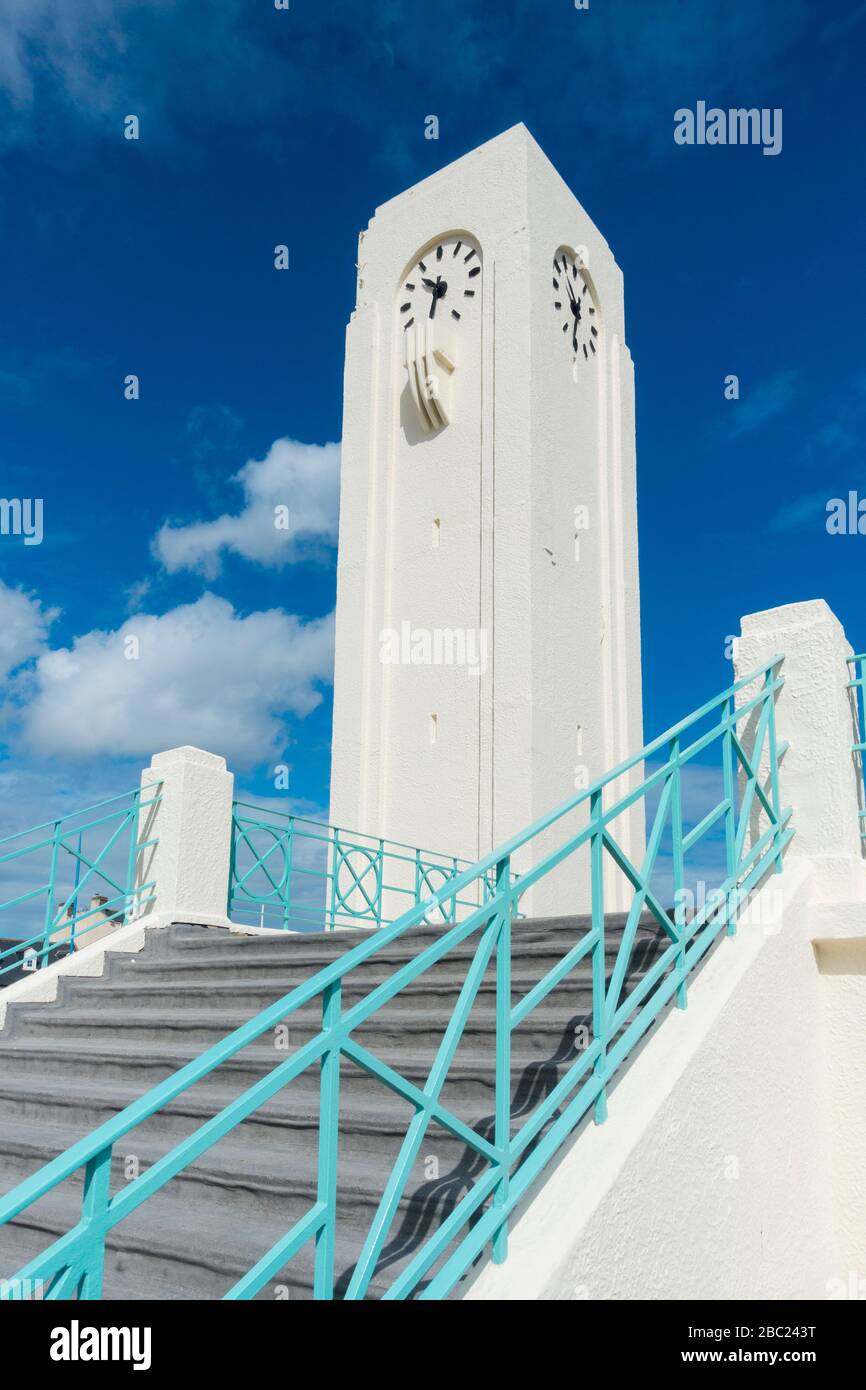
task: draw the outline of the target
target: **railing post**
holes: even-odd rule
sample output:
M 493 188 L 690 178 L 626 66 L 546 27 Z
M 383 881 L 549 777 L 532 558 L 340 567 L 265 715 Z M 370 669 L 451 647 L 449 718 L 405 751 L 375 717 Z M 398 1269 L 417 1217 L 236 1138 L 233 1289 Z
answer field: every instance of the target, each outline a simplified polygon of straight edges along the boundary
M 416 847 L 415 852 L 415 882 L 414 905 L 417 906 L 421 900 L 423 876 L 422 878 L 421 849 Z
M 679 977 L 677 992 L 677 1007 L 684 1010 L 687 1006 L 686 961 L 684 884 L 685 880 L 684 864 L 681 770 L 680 759 L 680 740 L 676 736 L 670 743 L 669 758 L 673 765 L 670 774 L 672 782 L 671 795 L 672 861 L 674 895 L 674 924 L 678 932 L 679 948 L 677 954 L 677 970 Z
M 42 946 L 40 956 L 40 968 L 44 968 L 48 963 L 51 936 L 54 925 L 56 878 L 60 833 L 62 822 L 58 819 L 54 824 L 44 925 Z
M 290 815 L 287 836 L 287 843 L 285 859 L 285 889 L 283 907 L 283 927 L 288 931 L 292 906 L 292 891 L 295 818 Z
M 95 1301 L 101 1300 L 103 1291 L 105 1246 L 104 1220 L 109 1198 L 112 1155 L 112 1147 L 108 1146 L 87 1163 L 85 1172 L 82 1217 L 88 1236 L 87 1249 L 79 1289 L 79 1299 Z
M 775 820 L 774 848 L 776 849 L 775 872 L 780 875 L 784 869 L 780 846 L 781 830 L 780 821 L 781 811 L 778 766 L 778 749 L 776 731 L 776 696 L 773 690 L 769 688 L 767 696 L 769 702 L 768 733 L 770 777 L 770 799 Z M 765 679 L 765 688 L 771 687 L 776 673 L 773 669 L 768 669 Z
M 377 894 L 375 911 L 376 927 L 382 927 L 384 892 L 385 864 L 385 840 L 380 837 L 377 858 Z M 399 911 L 395 914 L 399 916 Z
M 138 788 L 133 795 L 133 803 L 129 813 L 130 825 L 130 839 L 127 865 L 126 888 L 128 900 L 124 916 L 125 925 L 132 921 L 139 915 L 140 906 L 136 892 L 136 868 L 138 857 L 139 827 L 139 811 L 142 792 Z M 74 949 L 74 926 L 77 913 L 77 896 L 73 900 L 73 924 L 71 936 L 72 942 L 71 949 Z M 80 864 L 80 857 L 76 869 L 76 894 L 77 892 L 77 875 Z M 81 852 L 81 839 L 79 835 L 79 857 Z
M 183 747 L 156 754 L 142 776 L 142 789 L 161 783 L 161 796 L 148 819 L 145 839 L 157 842 L 139 854 L 135 889 L 154 881 L 156 886 L 148 895 L 152 900 L 152 909 L 165 923 L 180 922 L 227 926 L 233 832 L 232 820 L 233 776 L 227 770 L 224 758 L 192 747 Z M 153 798 L 145 794 L 143 802 Z
M 339 869 L 339 837 L 340 833 L 338 828 L 332 827 L 332 833 L 330 837 L 329 852 L 331 865 L 327 880 L 330 892 L 330 901 L 327 913 L 330 929 L 335 931 L 336 923 L 337 880 Z
M 725 729 L 722 738 L 723 772 L 723 790 L 726 803 L 725 824 L 726 875 L 729 884 L 734 879 L 736 864 L 736 790 L 733 718 L 735 710 L 733 696 L 729 696 L 724 705 Z M 736 910 L 731 896 L 735 889 L 731 888 L 727 893 L 725 907 L 727 936 L 734 937 L 737 929 Z
M 496 1186 L 493 1201 L 494 1208 L 504 1206 L 508 1199 L 510 1172 L 511 1122 L 511 928 L 512 915 L 510 860 L 507 856 L 496 865 L 496 894 L 499 901 L 497 913 L 499 919 L 496 949 L 496 1081 L 495 1104 L 495 1145 L 503 1156 L 501 1160 L 501 1176 Z M 496 1231 L 492 1243 L 492 1262 L 500 1264 L 507 1258 L 508 1222 L 506 1217 Z
M 340 1048 L 337 1042 L 327 1048 L 320 1065 L 320 1099 L 317 1201 L 325 1207 L 325 1215 L 315 1240 L 314 1299 L 328 1301 L 333 1300 L 340 1094 Z M 337 980 L 322 991 L 322 1029 L 335 1034 L 340 1020 L 342 980 Z
M 606 985 L 604 875 L 604 836 L 602 789 L 597 789 L 590 794 L 590 815 L 593 828 L 590 843 L 591 869 L 591 895 L 592 929 L 596 939 L 592 951 L 592 1008 L 594 1041 L 601 1043 L 600 1052 L 594 1066 L 594 1073 L 603 1082 L 595 1103 L 595 1123 L 601 1125 L 607 1118 L 607 1102 L 605 1085 L 606 1057 L 605 995 Z
M 451 923 L 456 923 L 457 919 L 457 899 L 455 897 L 450 900 L 451 906 L 447 920 Z M 455 855 L 452 859 L 452 878 L 456 878 L 459 874 L 459 863 L 458 859 Z

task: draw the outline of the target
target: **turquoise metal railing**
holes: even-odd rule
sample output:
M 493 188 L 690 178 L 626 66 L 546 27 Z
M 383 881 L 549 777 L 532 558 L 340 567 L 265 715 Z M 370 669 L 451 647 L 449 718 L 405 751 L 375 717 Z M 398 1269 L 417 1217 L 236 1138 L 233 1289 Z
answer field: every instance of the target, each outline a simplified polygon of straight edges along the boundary
M 152 898 L 156 883 L 142 880 L 143 856 L 157 844 L 147 830 L 161 794 L 158 785 L 114 796 L 86 809 L 0 839 L 0 913 L 10 913 L 10 931 L 24 934 L 0 952 L 0 988 L 13 972 L 44 967 L 55 953 L 76 950 L 95 931 L 113 922 L 117 926 L 143 914 Z M 92 904 L 94 896 L 100 899 L 98 906 Z
M 365 1297 L 431 1121 L 462 1141 L 476 1158 L 466 1191 L 416 1249 L 387 1289 L 386 1299 L 442 1298 L 488 1245 L 496 1262 L 506 1259 L 508 1217 L 583 1116 L 592 1109 L 598 1123 L 606 1118 L 608 1087 L 621 1064 L 668 1003 L 685 1007 L 688 975 L 722 930 L 734 934 L 739 904 L 770 868 L 781 872 L 783 852 L 792 835 L 789 810 L 780 809 L 774 701 L 783 683 L 779 657 L 714 699 L 623 764 L 384 927 L 217 1043 L 0 1199 L 0 1226 L 14 1219 L 81 1169 L 84 1174 L 81 1220 L 0 1288 L 0 1297 L 14 1298 L 41 1279 L 49 1299 L 101 1297 L 106 1234 L 311 1065 L 319 1068 L 319 1139 L 316 1200 L 225 1295 L 229 1300 L 250 1299 L 309 1242 L 315 1242 L 314 1297 L 334 1299 L 341 1058 L 347 1059 L 408 1103 L 412 1111 L 397 1159 L 383 1180 L 382 1196 L 344 1295 L 351 1301 Z M 319 1000 L 321 1030 L 131 1181 L 111 1194 L 112 1153 L 128 1133 L 305 1005 Z M 371 1053 L 354 1035 L 361 1024 L 455 948 L 473 938 L 476 944 L 460 994 L 423 1087 Z M 511 925 L 519 897 L 584 848 L 591 866 L 591 921 L 557 963 L 516 1000 L 512 995 Z M 511 1035 L 578 963 L 590 957 L 593 994 L 591 1039 L 529 1111 L 512 1105 Z M 443 1087 L 489 963 L 496 970 L 496 1121 L 490 1138 L 463 1122 L 443 1101 Z M 436 936 L 356 1002 L 344 1004 L 341 988 L 355 969 L 492 872 L 495 880 L 491 898 Z M 653 884 L 664 835 L 670 838 L 671 887 L 681 888 L 688 852 L 721 827 L 724 833 L 725 875 L 720 894 L 688 920 L 665 909 Z M 724 795 L 716 805 L 687 830 L 683 791 L 684 771 L 716 745 L 721 750 Z M 612 865 L 623 874 L 633 894 L 617 957 L 608 978 L 605 961 L 605 867 Z M 658 796 L 641 867 L 633 863 L 614 834 L 616 818 L 650 793 Z M 622 994 L 641 916 L 647 910 L 657 919 L 669 943 L 625 998 Z M 561 843 L 514 881 L 511 861 L 556 825 L 568 829 Z M 568 819 L 578 811 L 585 821 L 574 831 Z M 638 784 L 621 791 L 629 777 Z
M 416 848 L 404 843 L 343 830 L 324 823 L 247 802 L 233 802 L 231 866 L 228 913 L 237 923 L 296 930 L 386 925 L 472 867 L 471 861 Z M 456 921 L 459 910 L 473 908 L 488 900 L 495 887 L 491 873 L 435 909 L 433 920 L 440 923 Z
M 861 804 L 858 813 L 860 838 L 866 841 L 866 806 L 863 801 L 866 796 L 866 778 L 864 778 L 864 752 L 866 752 L 866 720 L 864 716 L 866 712 L 866 653 L 860 653 L 847 659 L 848 666 L 855 672 L 854 677 L 848 681 L 848 688 L 854 691 L 855 741 L 851 747 L 859 769 L 858 792 Z

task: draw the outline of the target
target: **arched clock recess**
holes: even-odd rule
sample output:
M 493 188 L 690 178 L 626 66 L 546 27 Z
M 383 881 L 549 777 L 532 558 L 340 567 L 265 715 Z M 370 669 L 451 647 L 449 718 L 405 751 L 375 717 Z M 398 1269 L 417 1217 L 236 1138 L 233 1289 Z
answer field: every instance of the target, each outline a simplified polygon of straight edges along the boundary
M 397 312 L 404 379 L 421 433 L 426 435 L 449 427 L 459 406 L 461 380 L 466 378 L 468 362 L 477 356 L 483 266 L 480 245 L 466 232 L 450 232 L 431 241 L 408 263 L 397 292 Z
M 553 258 L 551 274 L 551 299 L 555 325 L 563 344 L 563 351 L 570 357 L 575 381 L 583 373 L 597 370 L 597 360 L 601 353 L 603 333 L 601 308 L 597 292 L 585 261 L 585 253 L 561 244 Z

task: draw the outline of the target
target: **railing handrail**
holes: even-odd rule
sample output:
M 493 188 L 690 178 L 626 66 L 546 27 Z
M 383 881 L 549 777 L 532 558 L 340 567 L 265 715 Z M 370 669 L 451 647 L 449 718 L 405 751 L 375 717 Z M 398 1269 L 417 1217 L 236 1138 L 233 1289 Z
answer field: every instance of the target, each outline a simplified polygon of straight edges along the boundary
M 125 792 L 119 793 L 78 811 L 68 812 L 63 815 L 20 831 L 16 831 L 6 836 L 0 838 L 0 845 L 7 843 L 11 840 L 49 828 L 53 828 L 68 821 L 90 813 L 112 803 L 132 796 L 141 795 L 158 787 L 162 783 L 155 783 L 145 787 L 137 787 Z M 89 828 L 101 822 L 93 822 L 91 826 L 80 827 L 76 826 L 76 830 Z M 153 802 L 139 803 L 142 809 Z
M 337 1013 L 339 1038 L 335 1044 L 326 1027 L 327 1009 L 323 1018 L 322 1030 L 227 1107 L 161 1158 L 147 1171 L 109 1199 L 107 1186 L 103 1199 L 111 1215 L 111 1226 L 116 1225 L 210 1145 L 313 1063 L 324 1058 L 335 1046 L 338 1051 L 349 1049 L 351 1032 L 416 977 L 484 924 L 490 929 L 496 922 L 510 920 L 516 899 L 534 882 L 555 867 L 580 845 L 592 839 L 594 860 L 592 929 L 579 947 L 581 956 L 593 948 L 593 973 L 595 978 L 599 941 L 603 942 L 603 907 L 595 872 L 605 847 L 610 851 L 638 889 L 629 916 L 630 928 L 635 926 L 643 905 L 647 904 L 669 931 L 671 942 L 659 965 L 670 959 L 675 947 L 678 970 L 686 971 L 686 950 L 691 941 L 693 954 L 697 950 L 699 933 L 709 924 L 714 927 L 719 905 L 708 904 L 686 924 L 678 917 L 670 919 L 651 894 L 648 877 L 639 890 L 636 872 L 613 841 L 608 839 L 607 824 L 668 773 L 671 779 L 666 788 L 679 779 L 679 768 L 712 740 L 730 734 L 725 746 L 730 757 L 737 756 L 750 773 L 749 813 L 756 796 L 770 814 L 770 828 L 743 857 L 748 819 L 744 800 L 737 840 L 738 858 L 736 876 L 725 881 L 726 903 L 739 889 L 746 891 L 756 883 L 772 857 L 780 871 L 782 852 L 794 831 L 786 828 L 792 810 L 779 808 L 776 771 L 779 749 L 776 744 L 773 715 L 774 697 L 785 681 L 772 674 L 784 658 L 778 655 L 750 674 L 739 679 L 728 689 L 654 739 L 637 754 L 623 762 L 582 791 L 486 856 L 401 915 L 240 1026 L 63 1153 L 25 1180 L 0 1200 L 0 1226 L 11 1219 L 86 1164 L 89 1176 L 103 1168 L 116 1143 L 129 1132 L 286 1018 L 291 1013 L 321 995 L 325 1002 L 338 996 L 338 986 L 345 976 L 413 927 L 422 923 L 432 907 L 441 907 L 473 882 L 487 875 L 491 869 L 497 869 L 497 886 L 493 899 L 482 903 L 464 919 L 442 931 L 440 936 L 341 1015 Z M 567 841 L 567 845 L 551 852 L 517 882 L 511 881 L 508 871 L 511 856 L 530 840 L 586 801 L 590 802 L 592 820 Z M 761 786 L 756 770 L 752 768 L 737 738 L 736 725 L 759 705 L 763 706 L 760 726 L 770 741 L 772 804 Z M 641 762 L 645 762 L 666 745 L 672 745 L 667 760 L 636 788 L 625 794 L 606 810 L 602 805 L 602 794 L 605 788 Z M 501 1164 L 517 1161 L 538 1128 L 533 1117 L 513 1141 L 513 1153 L 500 1133 L 494 1146 L 473 1133 L 472 1143 Z M 508 1017 L 513 1020 L 521 1010 L 525 1014 L 540 1001 L 562 975 L 561 967 L 580 958 L 575 947 L 562 963 L 540 981 L 515 1011 L 508 1001 Z M 287 1235 L 262 1262 L 279 1250 L 285 1259 L 289 1245 L 293 1255 L 310 1233 L 310 1223 L 324 1219 L 317 1205 Z M 728 706 L 724 715 L 708 732 L 683 751 L 679 746 L 680 736 L 721 706 Z M 716 809 L 695 829 L 704 829 L 723 813 L 730 817 L 734 811 L 732 770 L 725 764 L 725 796 Z M 758 695 L 736 707 L 734 697 L 763 676 L 764 683 Z M 581 1069 L 590 1062 L 594 1073 L 602 1056 L 598 1037 L 582 1058 Z M 48 1259 L 53 1250 L 58 1254 L 82 1232 L 80 1225 L 63 1237 L 39 1259 Z M 651 858 L 648 844 L 648 862 L 653 863 L 658 849 L 663 821 L 658 812 L 652 838 L 656 842 Z M 659 975 L 657 965 L 647 976 L 641 989 L 647 996 Z M 628 1032 L 611 1050 L 627 1055 L 626 1041 L 632 1034 Z M 455 1133 L 465 1134 L 467 1128 L 450 1116 L 449 1123 Z M 477 1186 L 481 1194 L 492 1191 L 488 1174 Z M 252 1287 L 258 1266 L 237 1287 Z M 564 1077 L 545 1104 L 556 1099 L 565 1082 Z M 605 1004 L 615 1013 L 618 997 L 615 993 Z M 526 1179 L 524 1174 L 513 1186 L 511 1201 Z M 379 1247 L 374 1243 L 371 1252 L 366 1246 L 367 1266 Z M 664 990 L 659 986 L 657 996 L 670 997 L 667 981 Z M 595 1092 L 603 1096 L 604 1079 L 602 1075 Z M 489 1223 L 480 1222 L 480 1235 L 488 1229 Z M 489 959 L 492 945 L 487 945 L 485 959 Z M 633 1031 L 641 1020 L 640 1016 L 629 1028 Z M 355 1053 L 362 1054 L 362 1049 L 352 1042 Z M 470 1210 L 461 1201 L 457 1210 Z M 363 1272 L 354 1279 L 364 1284 Z M 677 988 L 684 990 L 684 975 Z
M 258 813 L 277 817 L 349 837 L 369 840 L 379 845 L 388 845 L 396 848 L 409 850 L 412 855 L 422 854 L 430 857 L 466 865 L 473 866 L 474 861 L 448 852 L 425 849 L 388 837 L 366 832 L 352 830 L 342 825 L 305 816 L 286 810 L 235 798 L 232 804 L 233 808 L 240 807 L 252 810 Z

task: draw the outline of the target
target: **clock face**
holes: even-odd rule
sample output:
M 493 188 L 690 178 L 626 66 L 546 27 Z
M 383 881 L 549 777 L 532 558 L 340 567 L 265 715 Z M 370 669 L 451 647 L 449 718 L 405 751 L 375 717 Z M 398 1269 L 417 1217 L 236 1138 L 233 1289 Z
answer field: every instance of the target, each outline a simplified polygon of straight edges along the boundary
M 599 351 L 601 325 L 599 308 L 588 278 L 581 263 L 570 250 L 563 247 L 556 254 L 553 261 L 552 278 L 553 306 L 562 337 L 571 352 L 576 368 L 581 364 L 591 363 Z
M 404 329 L 428 320 L 438 323 L 445 321 L 457 328 L 471 312 L 480 295 L 481 261 L 478 249 L 471 241 L 455 236 L 434 244 L 413 264 L 400 288 L 399 305 L 400 320 Z

